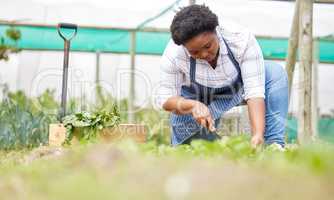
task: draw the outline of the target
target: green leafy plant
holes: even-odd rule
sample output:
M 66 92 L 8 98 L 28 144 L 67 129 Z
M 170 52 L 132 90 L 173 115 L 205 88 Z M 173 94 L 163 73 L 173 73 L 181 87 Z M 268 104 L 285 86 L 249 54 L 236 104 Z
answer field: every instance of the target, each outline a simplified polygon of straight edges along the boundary
M 12 26 L 6 30 L 5 35 L 6 36 L 0 36 L 0 60 L 3 60 L 8 61 L 9 59 L 9 54 L 12 53 L 17 53 L 21 50 L 18 48 L 17 47 L 17 43 L 21 38 L 21 31 L 13 26 Z
M 36 98 L 28 98 L 21 90 L 14 93 L 6 91 L 8 90 L 4 86 L 3 94 L 3 98 L 0 104 L 0 149 L 8 150 L 13 149 L 30 148 L 46 144 L 48 140 L 48 125 L 51 123 L 56 121 L 55 115 L 52 115 L 45 111 L 47 107 L 49 109 L 52 108 L 56 110 L 57 104 L 52 104 L 53 94 L 48 91 Z M 39 103 L 37 108 L 36 106 L 38 101 Z M 42 97 L 43 101 L 40 101 Z
M 104 111 L 106 110 L 91 112 L 84 111 L 69 115 L 64 117 L 63 122 L 67 130 L 67 135 L 66 142 L 69 143 L 74 135 L 75 128 L 78 128 L 80 130 L 80 134 L 79 139 L 86 141 L 96 138 L 98 132 L 106 127 L 113 127 L 118 125 L 120 121 L 120 115 L 115 105 L 111 111 Z
M 18 31 L 18 29 L 14 27 L 10 27 L 10 28 L 6 30 L 6 36 L 15 41 L 18 41 L 21 37 L 21 33 L 19 29 Z

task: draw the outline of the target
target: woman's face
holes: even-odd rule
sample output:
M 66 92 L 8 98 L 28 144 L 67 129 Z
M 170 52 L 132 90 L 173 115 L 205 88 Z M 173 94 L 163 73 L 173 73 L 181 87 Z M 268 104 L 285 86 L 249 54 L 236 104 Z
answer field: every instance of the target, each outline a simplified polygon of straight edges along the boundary
M 196 59 L 202 59 L 211 62 L 215 60 L 219 48 L 219 44 L 217 36 L 215 32 L 204 32 L 194 37 L 184 44 L 184 45 L 192 57 Z

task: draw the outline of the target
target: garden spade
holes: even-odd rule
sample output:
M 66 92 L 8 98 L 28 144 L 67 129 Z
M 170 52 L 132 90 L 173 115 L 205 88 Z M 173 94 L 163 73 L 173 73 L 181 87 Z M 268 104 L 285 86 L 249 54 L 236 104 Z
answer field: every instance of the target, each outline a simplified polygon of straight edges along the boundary
M 63 118 L 66 114 L 66 110 L 67 88 L 68 72 L 69 56 L 71 40 L 76 36 L 77 32 L 77 25 L 73 24 L 65 23 L 59 23 L 57 27 L 57 31 L 60 36 L 64 41 L 64 56 L 63 65 L 62 84 L 61 103 L 61 107 L 58 116 L 59 124 L 50 124 L 49 129 L 49 145 L 54 146 L 60 146 L 64 141 L 66 137 L 66 130 L 63 124 L 61 123 Z M 70 34 L 66 34 L 65 30 L 70 31 L 71 31 Z
M 57 28 L 58 32 L 58 33 L 64 41 L 64 52 L 63 71 L 62 84 L 61 103 L 61 109 L 59 115 L 59 121 L 62 121 L 62 119 L 66 114 L 66 107 L 67 89 L 68 71 L 69 55 L 71 40 L 76 36 L 77 30 L 77 25 L 73 24 L 64 23 L 60 23 Z M 67 36 L 62 32 L 62 29 L 70 29 L 74 30 L 72 34 L 73 35 Z

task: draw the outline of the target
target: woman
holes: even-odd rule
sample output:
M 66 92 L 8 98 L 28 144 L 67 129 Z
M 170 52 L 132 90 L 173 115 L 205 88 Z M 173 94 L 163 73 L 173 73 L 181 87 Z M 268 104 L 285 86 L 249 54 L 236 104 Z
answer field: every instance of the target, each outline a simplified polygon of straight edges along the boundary
M 215 132 L 221 117 L 223 113 L 243 102 L 247 102 L 252 134 L 251 143 L 254 147 L 260 145 L 264 142 L 267 144 L 276 143 L 284 147 L 285 124 L 288 107 L 288 99 L 287 74 L 281 66 L 272 62 L 264 62 L 261 50 L 254 36 L 243 28 L 219 26 L 217 16 L 207 7 L 203 5 L 192 5 L 182 9 L 176 13 L 170 28 L 172 39 L 167 46 L 162 57 L 161 68 L 161 82 L 158 103 L 164 110 L 171 112 L 171 124 L 172 130 L 171 141 L 172 145 L 188 144 L 195 139 L 202 139 L 211 141 L 220 138 Z

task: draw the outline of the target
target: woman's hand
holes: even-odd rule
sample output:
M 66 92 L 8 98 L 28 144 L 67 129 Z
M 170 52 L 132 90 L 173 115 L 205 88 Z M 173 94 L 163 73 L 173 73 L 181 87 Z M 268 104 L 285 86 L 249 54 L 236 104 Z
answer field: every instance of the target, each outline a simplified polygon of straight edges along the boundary
M 208 128 L 210 132 L 216 131 L 214 124 L 214 121 L 207 106 L 204 104 L 198 101 L 189 99 L 186 99 L 180 96 L 174 96 L 172 97 L 171 97 L 164 103 L 163 108 L 167 111 L 173 112 L 176 114 L 192 114 L 192 115 L 197 122 L 198 123 L 202 126 Z
M 216 131 L 214 124 L 214 120 L 213 120 L 209 110 L 207 106 L 204 104 L 198 101 L 194 101 L 193 104 L 192 110 L 192 114 L 194 118 L 200 125 L 209 129 L 209 131 L 213 132 Z
M 256 134 L 252 136 L 251 141 L 251 145 L 254 149 L 255 148 L 263 144 L 264 143 L 264 139 L 262 135 L 263 134 Z

